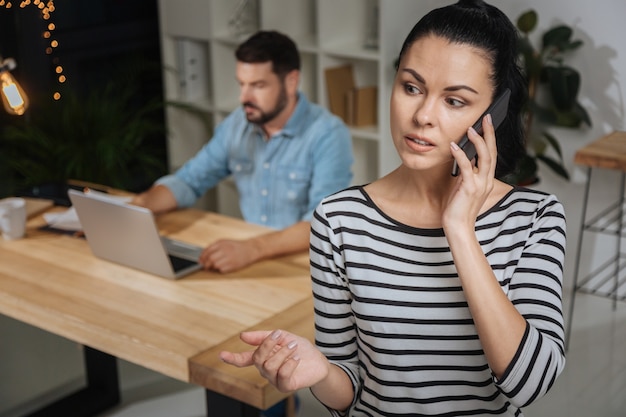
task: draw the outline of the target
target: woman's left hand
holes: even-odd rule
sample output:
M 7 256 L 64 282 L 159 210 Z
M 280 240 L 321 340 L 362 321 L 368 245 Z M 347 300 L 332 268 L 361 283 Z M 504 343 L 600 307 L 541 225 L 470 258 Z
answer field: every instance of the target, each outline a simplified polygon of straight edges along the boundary
M 261 375 L 282 392 L 290 392 L 313 386 L 328 376 L 330 364 L 323 354 L 307 339 L 282 330 L 258 331 L 242 332 L 241 337 L 242 341 L 252 346 L 253 350 L 242 352 L 232 352 L 224 351 L 220 353 L 220 359 L 229 364 L 239 367 L 255 366 Z
M 475 221 L 483 205 L 494 187 L 497 152 L 495 132 L 490 114 L 483 118 L 482 125 L 484 134 L 482 138 L 472 127 L 468 131 L 468 138 L 476 147 L 478 162 L 476 166 L 467 157 L 462 149 L 455 143 L 451 142 L 451 152 L 459 167 L 460 172 L 450 196 L 449 200 L 444 211 L 442 221 L 445 228 L 469 226 L 474 227 Z

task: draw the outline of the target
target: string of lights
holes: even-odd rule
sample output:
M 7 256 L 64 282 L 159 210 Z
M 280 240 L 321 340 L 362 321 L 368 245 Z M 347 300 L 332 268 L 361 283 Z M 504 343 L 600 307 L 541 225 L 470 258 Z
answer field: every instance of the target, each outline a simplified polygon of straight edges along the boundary
M 59 58 L 54 56 L 54 52 L 59 45 L 59 41 L 54 38 L 53 33 L 56 27 L 52 19 L 52 14 L 55 10 L 54 0 L 49 0 L 45 1 L 39 0 L 22 0 L 19 4 L 19 8 L 23 9 L 30 6 L 37 7 L 40 11 L 41 17 L 47 24 L 46 28 L 42 34 L 42 36 L 46 41 L 45 53 L 51 57 L 51 60 L 54 67 L 54 71 L 59 85 L 65 83 L 67 80 L 63 67 L 59 64 Z M 14 6 L 13 2 L 9 0 L 0 0 L 0 6 L 9 9 L 13 8 Z M 53 92 L 53 99 L 58 101 L 61 97 L 61 93 L 57 90 Z

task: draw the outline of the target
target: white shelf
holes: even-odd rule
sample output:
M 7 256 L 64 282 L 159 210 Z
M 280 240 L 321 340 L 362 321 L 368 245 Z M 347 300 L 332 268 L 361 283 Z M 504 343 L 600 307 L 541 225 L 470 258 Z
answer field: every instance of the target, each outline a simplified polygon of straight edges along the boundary
M 311 101 L 328 106 L 324 71 L 328 68 L 345 64 L 353 66 L 356 87 L 365 87 L 374 85 L 378 87 L 377 126 L 351 127 L 356 160 L 354 184 L 370 182 L 395 168 L 399 162 L 389 134 L 389 103 L 391 83 L 394 75 L 393 63 L 404 38 L 415 22 L 427 11 L 440 4 L 435 0 L 257 0 L 259 29 L 276 30 L 288 34 L 296 43 L 301 53 L 302 62 L 301 89 Z M 162 54 L 164 66 L 178 69 L 176 41 L 183 38 L 204 42 L 207 52 L 206 67 L 207 97 L 192 102 L 211 113 L 214 123 L 219 123 L 227 114 L 238 106 L 239 91 L 235 78 L 235 62 L 234 51 L 243 38 L 235 36 L 228 23 L 240 1 L 228 0 L 159 0 L 161 19 Z M 168 111 L 169 141 L 169 152 L 176 164 L 194 155 L 199 140 L 180 137 L 190 131 L 176 124 L 189 122 L 178 115 L 173 119 Z M 165 95 L 170 100 L 181 100 L 181 90 L 177 82 L 178 77 L 164 71 Z M 366 47 L 373 34 L 379 34 L 378 47 L 374 49 Z M 201 140 L 207 142 L 206 134 Z M 372 16 L 378 17 L 372 23 Z M 176 168 L 171 162 L 170 169 Z

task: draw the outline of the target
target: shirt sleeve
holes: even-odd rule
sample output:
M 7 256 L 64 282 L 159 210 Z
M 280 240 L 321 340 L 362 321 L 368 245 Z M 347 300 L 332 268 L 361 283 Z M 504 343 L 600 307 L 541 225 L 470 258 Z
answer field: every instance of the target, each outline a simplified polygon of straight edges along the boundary
M 236 111 L 216 127 L 213 138 L 202 147 L 198 152 L 173 174 L 160 178 L 156 183 L 168 187 L 175 197 L 178 207 L 189 207 L 208 190 L 214 187 L 223 179 L 230 175 L 228 167 L 228 144 L 229 132 L 234 132 L 236 121 Z
M 301 220 L 308 221 L 312 219 L 314 210 L 323 199 L 329 195 L 348 187 L 352 180 L 353 175 L 352 171 L 353 159 L 351 135 L 346 125 L 335 116 L 330 115 L 317 121 L 314 129 L 320 129 L 318 142 L 312 148 L 312 162 L 313 172 L 311 185 L 309 190 L 308 207 Z
M 562 287 L 566 237 L 566 227 L 563 206 L 551 195 L 542 201 L 539 205 L 522 255 L 511 279 L 509 298 L 527 322 L 527 328 L 517 353 L 502 378 L 494 381 L 499 388 L 511 401 L 514 405 L 520 408 L 543 396 L 551 387 L 565 366 L 563 317 L 562 310 Z
M 323 211 L 323 205 L 319 205 L 311 222 L 311 234 L 310 257 L 311 271 L 314 299 L 315 329 L 315 341 L 317 346 L 330 362 L 346 372 L 353 385 L 353 393 L 360 392 L 359 365 L 357 355 L 357 332 L 351 309 L 351 293 L 349 289 L 342 256 L 339 250 L 337 239 L 326 218 Z M 343 416 L 342 412 L 335 410 L 330 410 L 333 416 Z M 352 400 L 352 404 L 356 401 L 356 396 Z

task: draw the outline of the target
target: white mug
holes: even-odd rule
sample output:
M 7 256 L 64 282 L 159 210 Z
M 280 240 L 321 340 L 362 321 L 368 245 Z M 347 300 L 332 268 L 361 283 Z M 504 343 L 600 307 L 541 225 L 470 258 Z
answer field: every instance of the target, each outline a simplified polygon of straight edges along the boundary
M 13 197 L 0 200 L 0 229 L 5 240 L 13 240 L 22 238 L 25 234 L 26 218 L 26 203 L 23 198 Z

